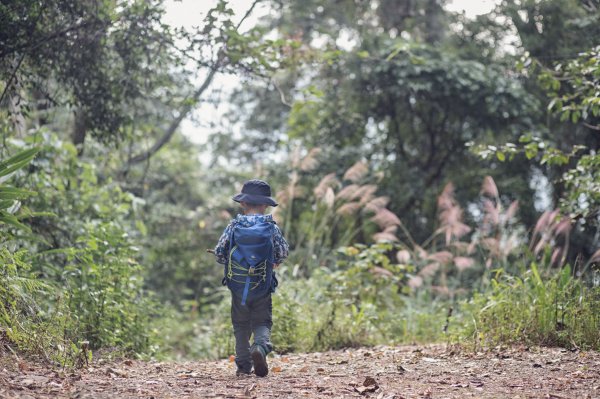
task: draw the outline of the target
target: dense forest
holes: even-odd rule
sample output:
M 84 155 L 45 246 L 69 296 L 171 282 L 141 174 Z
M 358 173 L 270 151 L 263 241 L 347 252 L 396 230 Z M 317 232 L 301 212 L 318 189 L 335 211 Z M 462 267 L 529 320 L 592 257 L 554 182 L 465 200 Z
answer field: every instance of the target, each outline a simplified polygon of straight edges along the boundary
M 248 1 L 246 9 L 234 11 L 226 0 L 218 0 L 194 28 L 173 27 L 164 21 L 166 1 L 18 0 L 0 2 L 0 337 L 5 349 L 73 368 L 99 355 L 167 359 L 225 358 L 233 352 L 228 292 L 221 284 L 223 269 L 210 253 L 227 223 L 240 211 L 231 198 L 248 178 L 268 180 L 280 205 L 272 213 L 290 245 L 290 256 L 278 271 L 280 286 L 275 296 L 273 340 L 278 353 L 302 352 L 384 344 L 445 342 L 475 349 L 507 344 L 541 345 L 600 350 L 600 3 L 596 0 L 502 0 L 491 12 L 473 18 L 448 11 L 445 0 Z M 226 102 L 228 111 L 203 145 L 182 134 L 181 126 L 201 104 Z M 240 82 L 225 98 L 212 96 L 219 76 Z

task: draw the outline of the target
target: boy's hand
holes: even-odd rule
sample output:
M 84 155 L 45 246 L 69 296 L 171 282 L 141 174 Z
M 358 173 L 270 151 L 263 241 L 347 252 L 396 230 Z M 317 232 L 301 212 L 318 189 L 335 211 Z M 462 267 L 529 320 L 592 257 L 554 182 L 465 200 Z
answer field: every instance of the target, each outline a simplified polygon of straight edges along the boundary
M 215 254 L 215 251 L 212 249 L 207 249 L 206 252 L 209 253 Z
M 277 269 L 280 265 L 281 264 L 274 264 L 273 267 L 273 269 Z

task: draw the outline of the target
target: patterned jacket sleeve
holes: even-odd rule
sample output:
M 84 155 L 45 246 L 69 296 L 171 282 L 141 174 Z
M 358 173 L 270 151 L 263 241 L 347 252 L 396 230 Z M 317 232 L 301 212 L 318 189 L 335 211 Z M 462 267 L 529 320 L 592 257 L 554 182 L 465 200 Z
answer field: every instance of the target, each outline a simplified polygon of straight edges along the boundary
M 223 264 L 227 264 L 228 260 L 229 246 L 229 240 L 232 227 L 232 223 L 230 223 L 225 229 L 220 238 L 214 250 L 215 257 L 217 262 Z
M 279 228 L 276 224 L 273 237 L 274 249 L 274 264 L 280 264 L 288 257 L 289 251 L 289 247 L 287 242 L 284 238 Z

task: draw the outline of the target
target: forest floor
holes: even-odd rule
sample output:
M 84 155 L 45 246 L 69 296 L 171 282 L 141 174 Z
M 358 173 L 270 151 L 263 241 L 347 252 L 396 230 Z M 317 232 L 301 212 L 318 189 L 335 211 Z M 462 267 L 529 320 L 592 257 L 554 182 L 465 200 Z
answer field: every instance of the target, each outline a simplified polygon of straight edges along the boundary
M 571 351 L 563 349 L 514 347 L 475 353 L 463 350 L 449 349 L 442 345 L 361 348 L 306 354 L 293 354 L 269 357 L 270 374 L 264 378 L 235 376 L 235 363 L 229 360 L 193 362 L 148 362 L 133 360 L 98 362 L 78 371 L 63 371 L 15 360 L 12 355 L 0 360 L 0 398 L 274 398 L 338 398 L 342 397 L 399 398 L 600 398 L 600 352 Z

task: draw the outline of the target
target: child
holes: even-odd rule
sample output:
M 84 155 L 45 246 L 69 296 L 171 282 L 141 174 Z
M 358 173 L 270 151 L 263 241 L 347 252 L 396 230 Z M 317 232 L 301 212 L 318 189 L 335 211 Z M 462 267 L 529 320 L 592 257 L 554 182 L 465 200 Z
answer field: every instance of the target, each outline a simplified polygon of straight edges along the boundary
M 250 375 L 253 366 L 256 375 L 263 377 L 268 374 L 267 355 L 273 348 L 270 339 L 272 323 L 272 306 L 271 295 L 277 285 L 274 269 L 288 256 L 288 245 L 274 221 L 271 215 L 265 215 L 267 206 L 278 206 L 277 202 L 271 197 L 271 189 L 267 182 L 259 180 L 249 180 L 243 184 L 242 192 L 231 199 L 242 205 L 243 215 L 239 215 L 227 226 L 214 250 L 217 262 L 225 265 L 223 284 L 228 286 L 232 294 L 231 316 L 236 344 L 236 354 L 237 376 Z M 250 346 L 250 335 L 254 333 L 254 344 Z

